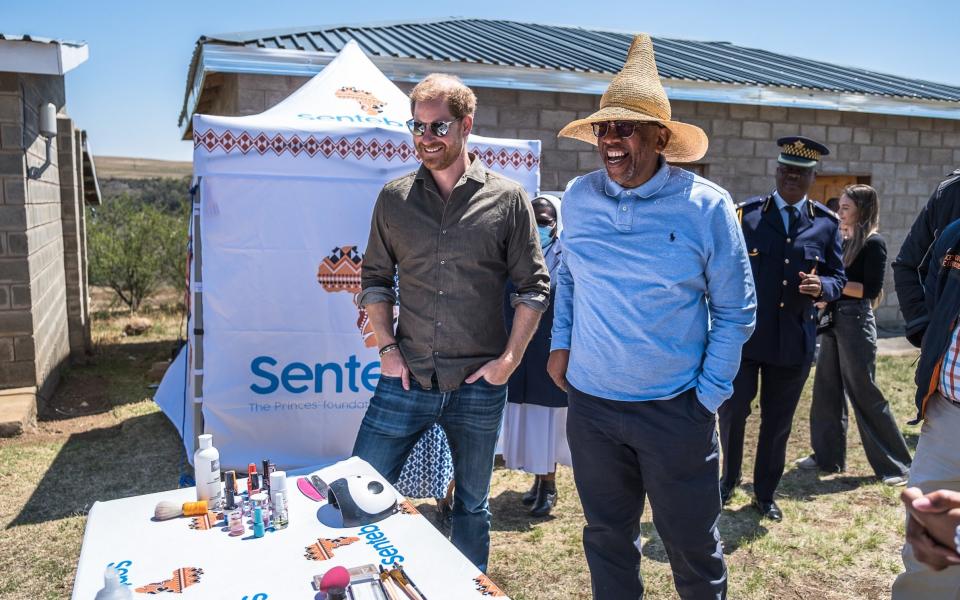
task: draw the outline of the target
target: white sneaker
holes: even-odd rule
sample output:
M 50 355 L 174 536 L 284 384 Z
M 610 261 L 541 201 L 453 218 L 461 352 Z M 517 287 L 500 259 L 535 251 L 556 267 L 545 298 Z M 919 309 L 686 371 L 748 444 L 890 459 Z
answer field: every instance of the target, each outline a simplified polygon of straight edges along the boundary
M 908 480 L 908 475 L 896 475 L 882 478 L 882 483 L 890 487 L 899 487 L 907 485 Z
M 797 460 L 794 463 L 799 469 L 804 470 L 818 470 L 819 467 L 813 455 L 808 456 Z

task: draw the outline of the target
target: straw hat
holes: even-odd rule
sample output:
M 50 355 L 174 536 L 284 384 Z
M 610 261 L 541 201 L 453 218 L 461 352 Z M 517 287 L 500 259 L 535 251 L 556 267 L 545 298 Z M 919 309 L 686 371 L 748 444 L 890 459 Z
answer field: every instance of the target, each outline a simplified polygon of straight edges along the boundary
M 635 37 L 628 52 L 624 67 L 613 79 L 600 101 L 600 110 L 586 118 L 573 121 L 564 127 L 557 135 L 577 139 L 595 145 L 598 141 L 592 130 L 592 123 L 618 120 L 635 121 L 656 121 L 671 130 L 671 137 L 663 153 L 664 157 L 671 162 L 693 162 L 703 157 L 708 147 L 708 140 L 704 131 L 696 126 L 671 120 L 671 108 L 657 71 L 651 37 L 647 34 L 640 34 Z

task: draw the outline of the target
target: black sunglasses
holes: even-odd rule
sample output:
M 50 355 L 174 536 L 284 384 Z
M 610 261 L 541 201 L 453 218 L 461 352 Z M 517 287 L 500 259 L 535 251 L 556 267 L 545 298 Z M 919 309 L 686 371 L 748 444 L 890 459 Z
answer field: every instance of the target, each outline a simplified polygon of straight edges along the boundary
M 414 136 L 420 136 L 424 135 L 428 126 L 434 136 L 441 137 L 446 136 L 449 131 L 451 125 L 460 119 L 456 119 L 449 121 L 435 121 L 431 123 L 426 123 L 413 119 L 411 119 L 406 122 L 407 127 Z
M 597 122 L 592 124 L 593 131 L 596 137 L 599 138 L 605 137 L 612 123 L 615 130 L 616 135 L 621 138 L 629 138 L 634 134 L 637 127 L 653 125 L 660 127 L 660 123 L 650 122 L 626 121 L 614 121 L 610 122 Z

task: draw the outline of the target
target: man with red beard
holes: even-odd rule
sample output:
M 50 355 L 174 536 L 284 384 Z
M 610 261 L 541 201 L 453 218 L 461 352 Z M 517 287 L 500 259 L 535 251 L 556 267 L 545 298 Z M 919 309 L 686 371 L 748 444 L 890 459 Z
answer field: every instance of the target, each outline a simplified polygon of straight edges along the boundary
M 360 305 L 366 307 L 380 347 L 381 376 L 352 450 L 392 482 L 396 482 L 406 458 L 422 433 L 438 422 L 447 435 L 453 455 L 455 488 L 452 516 L 451 542 L 483 572 L 487 569 L 490 517 L 488 498 L 495 449 L 505 403 L 507 380 L 517 367 L 548 303 L 549 277 L 542 254 L 532 206 L 520 184 L 486 170 L 476 156 L 466 150 L 476 105 L 475 94 L 456 77 L 433 73 L 417 85 L 410 94 L 413 119 L 407 122 L 422 164 L 418 171 L 388 183 L 381 191 L 373 212 L 370 235 L 362 267 Z M 509 336 L 504 325 L 503 297 L 508 276 L 517 290 L 511 299 L 516 311 Z M 397 301 L 393 278 L 397 274 L 401 303 L 396 332 L 393 326 L 393 308 Z

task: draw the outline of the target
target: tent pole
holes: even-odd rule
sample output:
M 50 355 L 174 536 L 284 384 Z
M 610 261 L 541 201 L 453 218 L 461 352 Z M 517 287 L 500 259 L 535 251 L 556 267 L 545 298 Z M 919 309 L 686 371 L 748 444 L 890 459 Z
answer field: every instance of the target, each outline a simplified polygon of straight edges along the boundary
M 193 251 L 193 315 L 194 319 L 192 332 L 194 340 L 193 363 L 193 396 L 194 400 L 193 407 L 194 438 L 193 442 L 194 452 L 199 448 L 198 436 L 204 432 L 204 423 L 202 409 L 203 387 L 203 365 L 204 361 L 203 342 L 203 323 L 202 284 L 203 280 L 202 265 L 202 238 L 201 225 L 202 177 L 198 177 L 197 184 L 197 192 L 194 196 L 194 202 L 192 214 L 194 228 Z

